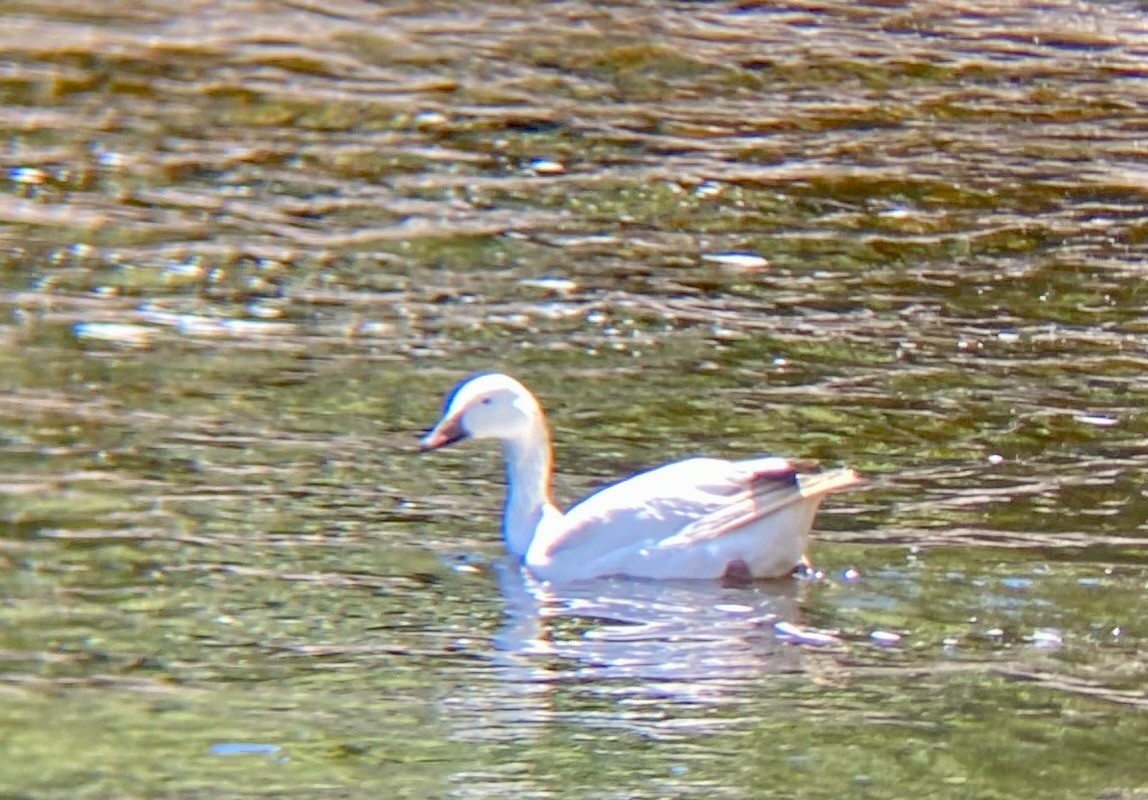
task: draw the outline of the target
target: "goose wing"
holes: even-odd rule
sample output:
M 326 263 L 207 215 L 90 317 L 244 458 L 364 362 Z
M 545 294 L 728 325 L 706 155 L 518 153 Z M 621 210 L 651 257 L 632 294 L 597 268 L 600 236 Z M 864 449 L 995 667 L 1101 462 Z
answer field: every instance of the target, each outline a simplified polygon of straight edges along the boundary
M 542 549 L 537 555 L 547 560 L 577 552 L 579 560 L 593 560 L 616 550 L 636 547 L 685 547 L 694 542 L 721 535 L 748 520 L 802 497 L 797 469 L 784 458 L 770 457 L 742 461 L 698 458 L 672 463 L 625 479 L 603 489 L 570 508 L 551 530 L 545 532 L 537 543 Z
M 689 548 L 720 537 L 747 524 L 775 513 L 789 506 L 851 486 L 859 482 L 857 474 L 852 469 L 840 469 L 821 473 L 800 475 L 795 471 L 785 478 L 770 472 L 751 474 L 743 488 L 730 498 L 729 502 L 687 525 L 674 535 L 659 542 L 659 548 Z

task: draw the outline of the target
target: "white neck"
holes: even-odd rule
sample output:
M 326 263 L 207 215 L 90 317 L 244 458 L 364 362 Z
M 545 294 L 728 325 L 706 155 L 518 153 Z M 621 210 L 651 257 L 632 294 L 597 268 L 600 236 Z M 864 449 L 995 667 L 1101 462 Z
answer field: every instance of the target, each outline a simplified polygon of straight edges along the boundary
M 551 447 L 549 434 L 544 420 L 540 420 L 520 438 L 502 440 L 507 473 L 507 495 L 503 519 L 503 534 L 507 549 L 517 558 L 524 558 L 544 516 L 557 512 L 550 497 L 551 461 Z

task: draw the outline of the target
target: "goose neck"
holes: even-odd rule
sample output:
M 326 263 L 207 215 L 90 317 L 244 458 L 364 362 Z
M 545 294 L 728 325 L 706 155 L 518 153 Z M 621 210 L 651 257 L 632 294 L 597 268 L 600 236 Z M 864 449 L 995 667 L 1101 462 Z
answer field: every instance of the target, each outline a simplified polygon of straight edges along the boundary
M 538 425 L 522 437 L 505 440 L 503 446 L 507 475 L 507 498 L 504 513 L 504 535 L 508 549 L 517 557 L 524 557 L 547 509 L 553 507 L 550 491 L 552 457 L 550 439 L 543 423 Z

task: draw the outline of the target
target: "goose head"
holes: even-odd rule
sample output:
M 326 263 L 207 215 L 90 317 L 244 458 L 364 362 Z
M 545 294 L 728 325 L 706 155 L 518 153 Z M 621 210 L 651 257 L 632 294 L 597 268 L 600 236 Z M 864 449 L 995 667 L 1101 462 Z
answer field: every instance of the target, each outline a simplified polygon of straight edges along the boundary
M 466 439 L 494 438 L 505 442 L 520 441 L 534 435 L 542 420 L 542 411 L 536 399 L 521 383 L 503 374 L 488 373 L 470 377 L 458 384 L 446 398 L 443 412 L 438 422 L 420 441 L 420 449 L 424 451 L 438 449 Z

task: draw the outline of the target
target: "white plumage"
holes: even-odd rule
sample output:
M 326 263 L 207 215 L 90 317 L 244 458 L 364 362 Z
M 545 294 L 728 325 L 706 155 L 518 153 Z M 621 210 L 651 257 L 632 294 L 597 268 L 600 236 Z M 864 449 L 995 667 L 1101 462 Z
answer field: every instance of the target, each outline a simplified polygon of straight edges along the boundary
M 447 399 L 442 418 L 421 442 L 422 450 L 436 449 L 466 438 L 496 438 L 503 444 L 508 489 L 502 529 L 508 549 L 542 579 L 560 582 L 616 575 L 655 579 L 713 579 L 728 576 L 767 578 L 788 575 L 806 562 L 807 535 L 824 496 L 860 482 L 850 468 L 802 474 L 789 461 L 776 456 L 737 461 L 693 457 L 623 479 L 587 497 L 563 513 L 551 502 L 551 449 L 549 429 L 539 402 L 521 383 L 505 375 L 492 373 L 473 377 L 459 384 Z

